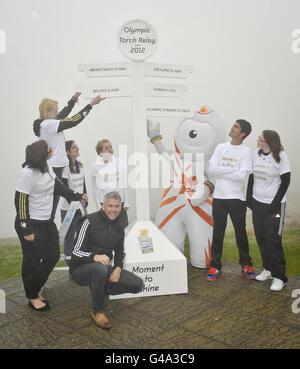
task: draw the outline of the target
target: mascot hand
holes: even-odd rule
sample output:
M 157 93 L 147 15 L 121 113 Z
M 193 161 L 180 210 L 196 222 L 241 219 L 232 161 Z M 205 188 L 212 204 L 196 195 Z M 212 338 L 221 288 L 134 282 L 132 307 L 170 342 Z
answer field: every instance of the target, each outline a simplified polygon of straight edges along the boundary
M 204 185 L 203 192 L 200 197 L 200 193 L 198 191 L 194 193 L 194 194 L 191 199 L 191 204 L 196 207 L 197 206 L 199 206 L 206 201 L 210 194 L 210 191 L 208 187 Z
M 150 139 L 154 137 L 155 136 L 160 134 L 160 123 L 154 123 L 151 119 L 147 119 L 147 135 Z

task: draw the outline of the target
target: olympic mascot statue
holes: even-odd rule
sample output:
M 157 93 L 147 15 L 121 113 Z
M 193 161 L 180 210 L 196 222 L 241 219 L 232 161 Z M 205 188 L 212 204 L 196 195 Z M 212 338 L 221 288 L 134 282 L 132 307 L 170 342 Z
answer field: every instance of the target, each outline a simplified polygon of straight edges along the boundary
M 170 185 L 164 192 L 156 217 L 156 224 L 183 254 L 186 234 L 188 234 L 190 246 L 190 258 L 192 266 L 200 268 L 208 268 L 211 257 L 211 247 L 213 223 L 212 214 L 212 200 L 215 180 L 208 175 L 208 162 L 218 144 L 225 141 L 225 126 L 220 116 L 207 106 L 203 106 L 193 117 L 183 120 L 177 127 L 174 138 L 175 152 L 169 154 L 165 149 L 160 132 L 160 124 L 148 119 L 147 124 L 147 134 L 158 153 L 162 155 L 170 163 Z M 201 182 L 197 178 L 197 166 L 199 169 L 199 157 L 203 158 Z

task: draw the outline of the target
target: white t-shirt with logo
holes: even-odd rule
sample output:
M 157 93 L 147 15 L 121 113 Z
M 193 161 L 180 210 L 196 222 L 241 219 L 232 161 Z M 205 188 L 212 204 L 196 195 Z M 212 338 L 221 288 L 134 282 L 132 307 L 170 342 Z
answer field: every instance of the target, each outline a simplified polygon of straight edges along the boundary
M 40 137 L 38 138 L 45 140 L 52 150 L 52 155 L 48 162 L 49 162 L 51 166 L 56 168 L 59 167 L 63 167 L 67 166 L 69 162 L 66 151 L 65 146 L 65 136 L 63 131 L 57 132 L 61 120 L 51 119 L 46 119 L 41 123 L 40 130 Z
M 217 146 L 209 162 L 209 172 L 216 180 L 214 193 L 213 197 L 221 199 L 239 199 L 243 201 L 246 201 L 245 190 L 245 181 L 247 177 L 252 171 L 252 152 L 245 144 L 233 145 L 229 142 L 222 143 Z
M 253 191 L 253 198 L 260 202 L 271 204 L 280 186 L 281 182 L 280 176 L 291 171 L 289 161 L 287 156 L 285 152 L 281 151 L 279 155 L 280 157 L 280 161 L 278 164 L 271 153 L 267 155 L 261 154 L 260 156 L 258 153 L 259 149 L 253 152 L 253 174 L 254 178 Z M 286 197 L 284 196 L 281 202 L 286 202 Z
M 98 211 L 100 208 L 100 204 L 103 203 L 105 194 L 110 193 L 108 192 L 116 191 L 120 194 L 122 202 L 124 203 L 124 207 L 129 207 L 128 203 L 127 190 L 127 175 L 126 169 L 123 163 L 117 158 L 113 157 L 111 161 L 106 163 L 104 161 L 99 155 L 96 161 L 93 165 L 91 171 L 93 191 L 94 198 Z
M 17 180 L 16 191 L 29 195 L 29 213 L 31 219 L 40 220 L 50 220 L 53 204 L 53 196 L 54 192 L 55 180 L 56 176 L 51 167 L 49 165 L 49 172 L 41 173 L 40 170 L 29 168 L 27 165 L 21 172 Z
M 84 169 L 81 165 L 80 168 L 80 173 L 71 173 L 69 165 L 68 165 L 63 169 L 62 178 L 68 179 L 68 187 L 75 192 L 79 193 L 83 193 L 84 191 L 84 177 L 85 179 L 84 173 Z M 63 198 L 61 200 L 61 210 L 66 210 L 66 212 L 69 208 L 69 204 L 67 200 Z

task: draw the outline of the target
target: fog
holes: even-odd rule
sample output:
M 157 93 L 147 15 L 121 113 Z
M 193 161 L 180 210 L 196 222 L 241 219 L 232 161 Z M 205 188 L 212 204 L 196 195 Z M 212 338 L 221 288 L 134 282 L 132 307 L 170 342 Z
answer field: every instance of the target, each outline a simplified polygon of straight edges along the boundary
M 117 41 L 118 31 L 124 22 L 136 18 L 145 20 L 152 24 L 158 34 L 158 47 L 148 62 L 194 65 L 194 73 L 186 80 L 179 82 L 189 86 L 183 98 L 171 101 L 191 106 L 195 111 L 205 104 L 213 106 L 223 118 L 228 132 L 236 118 L 244 118 L 252 123 L 253 131 L 245 143 L 254 151 L 257 137 L 263 129 L 274 129 L 279 133 L 291 163 L 292 177 L 288 199 L 298 195 L 300 186 L 298 140 L 300 136 L 300 106 L 299 99 L 300 55 L 298 51 L 300 0 L 189 0 L 185 1 L 173 0 L 156 1 L 134 0 L 84 0 L 54 0 L 50 1 L 32 0 L 0 0 L 0 79 L 1 129 L 0 157 L 1 161 L 1 224 L 0 237 L 16 237 L 13 225 L 15 216 L 14 195 L 17 177 L 21 169 L 26 145 L 36 140 L 32 130 L 32 121 L 38 117 L 38 106 L 43 97 L 55 98 L 61 109 L 84 79 L 77 67 L 82 63 L 127 61 L 118 48 Z M 98 140 L 109 137 L 118 156 L 118 145 L 128 144 L 128 154 L 134 152 L 131 97 L 107 99 L 93 109 L 89 115 L 81 124 L 65 133 L 67 139 L 74 139 L 80 147 L 80 159 L 85 167 L 88 192 L 90 196 L 89 212 L 94 211 L 90 177 L 90 169 L 96 158 L 95 146 Z M 160 118 L 161 132 L 168 149 L 173 149 L 174 130 L 181 118 Z M 163 189 L 153 189 L 151 193 L 151 217 L 154 217 Z M 131 188 L 129 194 L 131 207 L 128 213 L 131 221 L 135 216 L 135 193 Z M 81 99 L 74 109 L 74 113 L 86 105 L 87 101 Z M 155 152 L 149 142 L 148 153 Z M 167 83 L 178 83 L 178 81 L 169 79 Z M 155 98 L 163 103 L 165 98 Z

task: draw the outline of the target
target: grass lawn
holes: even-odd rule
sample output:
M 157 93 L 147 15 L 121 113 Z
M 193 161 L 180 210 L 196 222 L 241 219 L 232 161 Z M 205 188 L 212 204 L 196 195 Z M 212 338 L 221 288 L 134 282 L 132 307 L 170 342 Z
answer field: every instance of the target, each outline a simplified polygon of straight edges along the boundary
M 5 245 L 0 247 L 0 280 L 4 280 L 4 279 L 20 277 L 21 276 L 22 254 L 20 245 Z M 57 266 L 66 266 L 65 262 L 61 262 L 57 263 Z
M 286 263 L 286 274 L 289 276 L 300 275 L 300 228 L 287 230 L 283 232 L 283 245 Z M 235 240 L 235 235 L 234 231 L 225 232 L 222 261 L 225 262 L 239 263 L 239 258 L 238 251 Z M 255 239 L 254 231 L 247 231 L 248 236 L 250 251 L 250 256 L 251 256 L 254 268 L 263 269 L 261 255 Z M 187 258 L 189 258 L 188 239 L 186 239 L 185 250 L 185 254 Z
M 295 229 L 290 229 L 283 232 L 283 244 L 286 262 L 286 274 L 290 276 L 300 275 L 300 228 Z M 0 247 L 0 280 L 11 278 L 20 277 L 21 275 L 21 271 L 22 255 L 20 245 L 6 245 Z M 232 262 L 238 264 L 238 253 L 235 241 L 235 236 L 233 231 L 228 231 L 225 236 L 222 261 L 227 262 Z M 250 253 L 253 262 L 254 268 L 262 269 L 262 265 L 260 253 L 257 245 L 253 231 L 248 231 L 248 235 L 250 246 Z M 188 238 L 186 240 L 185 254 L 188 259 L 189 257 Z M 65 262 L 61 262 L 56 265 L 59 266 L 65 266 Z

